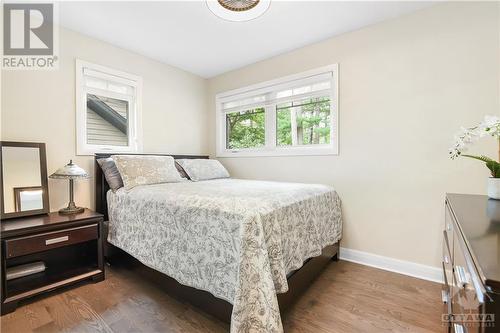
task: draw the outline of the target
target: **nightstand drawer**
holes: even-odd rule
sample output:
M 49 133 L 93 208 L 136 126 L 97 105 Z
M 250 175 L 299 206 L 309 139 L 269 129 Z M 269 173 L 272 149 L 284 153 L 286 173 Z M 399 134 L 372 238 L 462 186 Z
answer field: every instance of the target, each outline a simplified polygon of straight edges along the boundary
M 11 258 L 43 251 L 59 247 L 80 243 L 98 238 L 98 224 L 91 225 L 59 231 L 12 239 L 5 240 L 5 249 L 7 258 Z

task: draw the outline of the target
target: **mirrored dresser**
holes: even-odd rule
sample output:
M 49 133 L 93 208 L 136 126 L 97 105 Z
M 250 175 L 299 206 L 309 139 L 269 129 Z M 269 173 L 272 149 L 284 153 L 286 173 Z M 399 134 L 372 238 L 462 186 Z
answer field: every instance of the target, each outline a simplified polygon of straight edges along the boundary
M 495 332 L 500 332 L 500 325 L 498 321 L 500 313 L 500 202 L 481 195 L 447 194 L 445 204 L 445 224 L 443 234 L 442 262 L 444 281 L 442 296 L 444 305 L 443 318 L 443 325 L 446 332 L 482 332 L 486 333 Z
M 103 215 L 86 209 L 77 214 L 61 214 L 57 212 L 49 213 L 49 199 L 45 147 L 43 143 L 0 141 L 0 184 L 2 185 L 0 234 L 1 248 L 0 274 L 1 278 L 1 315 L 14 311 L 20 302 L 49 291 L 85 280 L 100 281 L 104 280 L 103 245 Z

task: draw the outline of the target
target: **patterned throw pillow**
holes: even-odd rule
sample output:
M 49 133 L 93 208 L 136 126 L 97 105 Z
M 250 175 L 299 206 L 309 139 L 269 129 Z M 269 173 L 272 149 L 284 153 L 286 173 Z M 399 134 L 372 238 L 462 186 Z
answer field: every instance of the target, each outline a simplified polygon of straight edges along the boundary
M 110 188 L 114 192 L 124 186 L 123 181 L 114 161 L 110 156 L 109 158 L 105 158 L 97 159 L 97 161 L 103 172 L 106 180 Z
M 224 167 L 218 160 L 206 159 L 179 159 L 177 161 L 187 174 L 193 182 L 194 181 L 207 180 L 211 179 L 226 178 L 230 177 L 229 173 Z
M 112 157 L 116 164 L 124 183 L 124 187 L 128 190 L 136 186 L 141 185 L 176 182 L 180 182 L 182 179 L 175 166 L 173 157 L 169 156 L 141 155 L 113 155 Z

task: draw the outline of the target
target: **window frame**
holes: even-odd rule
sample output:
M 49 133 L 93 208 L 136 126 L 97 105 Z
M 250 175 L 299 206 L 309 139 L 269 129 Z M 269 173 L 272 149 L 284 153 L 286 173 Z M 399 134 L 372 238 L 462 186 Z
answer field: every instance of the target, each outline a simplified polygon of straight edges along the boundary
M 76 105 L 76 131 L 77 155 L 82 155 L 86 156 L 98 153 L 110 153 L 117 152 L 122 153 L 126 152 L 135 153 L 142 152 L 143 139 L 142 134 L 142 78 L 136 75 L 117 70 L 104 66 L 76 59 L 75 65 L 76 93 L 75 99 Z M 128 145 L 124 146 L 104 145 L 87 144 L 87 93 L 92 93 L 111 98 L 123 100 L 128 102 Z M 100 78 L 109 81 L 128 85 L 134 88 L 134 96 L 130 95 L 107 91 L 85 85 L 85 79 L 84 70 L 87 69 L 91 72 L 93 77 Z
M 216 109 L 216 157 L 249 157 L 272 156 L 295 156 L 328 155 L 338 155 L 339 148 L 338 121 L 339 117 L 338 102 L 338 63 L 263 82 L 217 94 L 215 97 Z M 284 98 L 278 102 L 274 101 L 270 103 L 266 102 L 259 102 L 252 104 L 223 110 L 223 103 L 239 100 L 262 92 L 271 91 L 270 94 L 274 94 L 279 85 L 280 90 L 288 86 L 294 87 L 298 84 L 293 81 L 306 81 L 308 77 L 331 73 L 330 94 L 330 143 L 321 145 L 278 146 L 276 140 L 277 131 L 276 128 L 276 107 L 279 103 L 283 103 Z M 226 114 L 241 111 L 259 107 L 265 108 L 265 146 L 258 148 L 228 149 L 226 146 Z M 296 96 L 290 96 L 290 101 L 310 96 L 315 97 L 314 92 Z M 325 93 L 317 95 L 325 96 Z

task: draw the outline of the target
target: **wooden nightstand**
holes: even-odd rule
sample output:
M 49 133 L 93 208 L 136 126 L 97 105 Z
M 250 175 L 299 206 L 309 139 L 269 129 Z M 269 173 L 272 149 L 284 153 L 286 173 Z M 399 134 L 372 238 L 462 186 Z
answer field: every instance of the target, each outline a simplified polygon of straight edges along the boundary
M 87 279 L 92 279 L 95 283 L 104 280 L 103 242 L 103 215 L 87 209 L 82 213 L 74 215 L 61 215 L 57 212 L 44 215 L 25 217 L 1 221 L 1 315 L 15 311 L 18 302 L 36 295 Z M 6 280 L 6 270 L 11 267 L 39 261 L 43 262 L 46 267 L 45 271 L 10 280 Z

